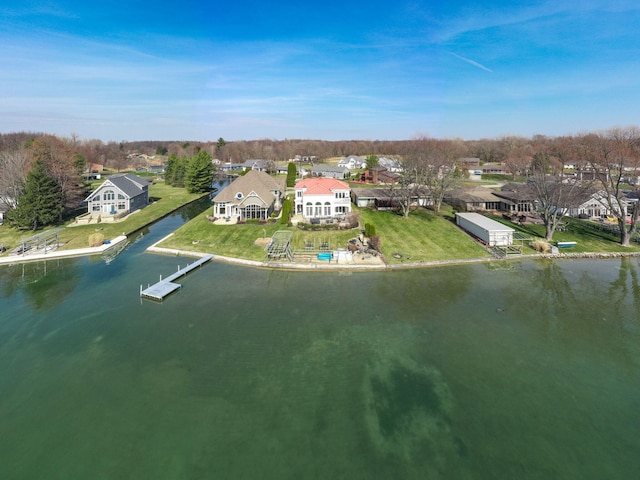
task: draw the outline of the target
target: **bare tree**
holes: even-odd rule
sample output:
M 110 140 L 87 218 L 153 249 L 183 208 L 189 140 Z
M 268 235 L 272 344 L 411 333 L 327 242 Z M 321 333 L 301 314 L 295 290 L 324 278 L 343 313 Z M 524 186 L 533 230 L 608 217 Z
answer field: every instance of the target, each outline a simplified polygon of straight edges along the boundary
M 583 194 L 589 187 L 588 183 L 578 181 L 575 177 L 564 175 L 565 165 L 572 157 L 573 147 L 572 139 L 565 137 L 561 137 L 552 141 L 538 138 L 530 168 L 528 183 L 534 192 L 537 200 L 537 210 L 542 219 L 545 229 L 545 237 L 547 241 L 551 241 L 556 230 L 569 207 L 577 206 Z
M 26 175 L 29 168 L 29 157 L 25 148 L 19 148 L 10 150 L 0 151 L 0 200 L 11 208 L 17 207 L 17 200 L 24 190 Z
M 462 142 L 457 140 L 440 140 L 428 139 L 426 145 L 426 154 L 427 164 L 423 167 L 422 172 L 424 176 L 423 181 L 428 192 L 435 213 L 439 214 L 446 193 L 452 189 L 464 177 L 463 173 L 458 164 L 460 158 L 464 155 L 466 151 Z
M 635 232 L 640 210 L 637 200 L 630 206 L 632 211 L 628 212 L 629 201 L 626 197 L 626 190 L 631 188 L 629 180 L 633 174 L 637 178 L 640 167 L 640 129 L 635 127 L 609 129 L 603 132 L 582 135 L 579 139 L 582 159 L 590 165 L 598 185 L 605 193 L 602 200 L 612 216 L 616 218 L 620 234 L 620 242 L 622 246 L 630 246 L 630 240 Z
M 528 139 L 521 137 L 510 136 L 504 137 L 500 140 L 500 150 L 503 162 L 509 172 L 514 180 L 518 174 L 522 174 L 531 162 L 532 158 L 531 146 Z

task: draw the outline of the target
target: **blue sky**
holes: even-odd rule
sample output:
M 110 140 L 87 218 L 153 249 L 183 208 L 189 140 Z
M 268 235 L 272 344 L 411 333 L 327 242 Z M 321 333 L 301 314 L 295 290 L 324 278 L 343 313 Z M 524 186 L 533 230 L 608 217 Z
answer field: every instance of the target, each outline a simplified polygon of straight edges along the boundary
M 637 0 L 467 1 L 342 1 L 306 2 L 237 0 L 226 2 L 195 0 L 149 2 L 144 0 L 93 2 L 70 0 L 4 0 L 0 6 L 0 132 L 33 131 L 110 140 L 230 140 L 274 138 L 401 140 L 419 136 L 472 139 L 510 135 L 560 135 L 637 124 L 640 101 L 640 6 Z

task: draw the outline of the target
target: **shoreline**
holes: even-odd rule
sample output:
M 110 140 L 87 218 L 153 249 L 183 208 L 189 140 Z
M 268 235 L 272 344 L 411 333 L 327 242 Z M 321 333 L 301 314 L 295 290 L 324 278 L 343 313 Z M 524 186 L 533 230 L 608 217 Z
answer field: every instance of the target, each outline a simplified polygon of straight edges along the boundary
M 213 255 L 213 261 L 246 267 L 279 270 L 285 270 L 329 272 L 358 272 L 385 271 L 422 268 L 457 265 L 542 259 L 557 260 L 584 259 L 609 259 L 629 257 L 640 257 L 640 252 L 595 252 L 521 255 L 502 259 L 490 257 L 467 259 L 404 263 L 400 264 L 368 264 L 327 262 L 319 263 L 299 263 L 258 261 L 209 253 L 196 252 L 188 250 L 158 247 L 160 243 L 172 236 L 172 232 L 149 247 L 144 251 L 154 254 L 199 258 L 209 254 Z M 63 250 L 55 250 L 46 252 L 0 257 L 0 265 L 9 265 L 47 260 L 85 256 L 99 255 L 129 239 L 126 235 L 121 235 L 97 247 Z
M 5 264 L 16 264 L 51 259 L 96 255 L 101 254 L 127 240 L 127 235 L 121 235 L 97 247 L 91 247 L 75 249 L 63 250 L 56 249 L 47 252 L 37 253 L 30 253 L 0 257 L 0 265 Z
M 548 259 L 610 259 L 628 257 L 640 257 L 640 252 L 600 252 L 540 254 L 521 255 L 502 259 L 492 258 L 481 258 L 408 263 L 402 264 L 368 264 L 346 263 L 311 263 L 265 262 L 218 255 L 211 252 L 205 253 L 186 250 L 160 247 L 156 246 L 174 234 L 170 233 L 146 249 L 146 252 L 164 255 L 192 257 L 198 258 L 207 255 L 213 255 L 212 261 L 257 268 L 280 270 L 317 271 L 327 272 L 332 271 L 354 272 L 361 271 L 384 271 L 470 264 L 499 262 L 523 260 Z

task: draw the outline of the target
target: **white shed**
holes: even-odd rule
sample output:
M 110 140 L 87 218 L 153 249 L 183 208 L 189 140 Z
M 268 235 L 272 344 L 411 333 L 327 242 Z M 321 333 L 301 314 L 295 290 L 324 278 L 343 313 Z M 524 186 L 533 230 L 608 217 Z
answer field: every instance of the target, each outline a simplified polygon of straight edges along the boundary
M 456 213 L 456 221 L 457 225 L 476 237 L 489 246 L 509 246 L 513 244 L 513 239 L 514 229 L 506 226 L 501 223 L 477 213 L 472 213 Z

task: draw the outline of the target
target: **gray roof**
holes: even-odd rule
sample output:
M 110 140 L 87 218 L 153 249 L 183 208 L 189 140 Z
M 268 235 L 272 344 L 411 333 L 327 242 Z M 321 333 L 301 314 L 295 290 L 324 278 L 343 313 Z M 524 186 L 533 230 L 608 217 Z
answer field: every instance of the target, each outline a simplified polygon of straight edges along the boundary
M 314 165 L 312 168 L 312 172 L 321 172 L 325 171 L 328 172 L 347 173 L 349 172 L 349 168 L 341 166 L 325 165 Z
M 87 199 L 88 201 L 97 192 L 105 187 L 114 186 L 127 196 L 133 198 L 143 193 L 147 190 L 150 181 L 133 174 L 113 174 L 91 194 Z
M 509 227 L 501 223 L 480 214 L 471 212 L 467 213 L 463 212 L 461 213 L 456 213 L 456 216 L 466 219 L 466 220 L 475 224 L 488 231 L 494 231 L 515 232 L 515 229 Z

